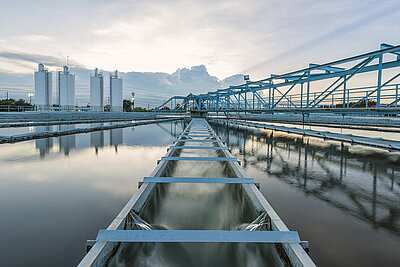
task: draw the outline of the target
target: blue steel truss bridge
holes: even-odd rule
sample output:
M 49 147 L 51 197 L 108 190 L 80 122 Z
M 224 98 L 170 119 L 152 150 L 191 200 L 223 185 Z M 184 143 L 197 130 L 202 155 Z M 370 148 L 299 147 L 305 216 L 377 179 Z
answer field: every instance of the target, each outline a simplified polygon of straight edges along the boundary
M 157 108 L 157 112 L 199 112 L 219 114 L 221 112 L 227 116 L 244 112 L 249 113 L 270 113 L 281 112 L 310 113 L 315 112 L 347 114 L 398 114 L 400 110 L 399 86 L 400 82 L 400 45 L 395 46 L 387 44 L 381 44 L 378 50 L 323 64 L 309 64 L 308 68 L 298 70 L 283 74 L 271 74 L 269 78 L 251 82 L 248 75 L 244 75 L 244 84 L 232 86 L 202 94 L 190 94 L 186 96 L 173 96 Z

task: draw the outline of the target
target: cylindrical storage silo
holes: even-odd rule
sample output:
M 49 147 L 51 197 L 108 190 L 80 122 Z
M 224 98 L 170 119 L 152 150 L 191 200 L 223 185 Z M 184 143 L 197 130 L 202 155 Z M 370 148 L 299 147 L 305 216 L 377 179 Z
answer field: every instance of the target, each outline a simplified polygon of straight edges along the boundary
M 122 112 L 123 110 L 123 88 L 122 79 L 118 77 L 118 71 L 115 71 L 114 75 L 110 75 L 110 107 L 112 112 Z
M 49 71 L 45 69 L 43 64 L 39 64 L 38 69 L 38 71 L 34 73 L 35 81 L 35 95 L 34 102 L 37 109 L 41 111 L 46 110 L 50 110 L 52 106 L 53 102 L 52 101 L 52 73 L 48 72 Z
M 64 69 L 63 72 L 59 71 L 58 74 L 58 80 L 57 84 L 58 88 L 58 93 L 59 103 L 61 110 L 70 111 L 70 110 L 74 110 L 75 106 L 75 75 L 70 73 L 68 67 L 64 65 Z
M 104 82 L 103 75 L 98 73 L 98 69 L 96 68 L 93 76 L 90 76 L 90 107 L 91 111 L 104 111 Z

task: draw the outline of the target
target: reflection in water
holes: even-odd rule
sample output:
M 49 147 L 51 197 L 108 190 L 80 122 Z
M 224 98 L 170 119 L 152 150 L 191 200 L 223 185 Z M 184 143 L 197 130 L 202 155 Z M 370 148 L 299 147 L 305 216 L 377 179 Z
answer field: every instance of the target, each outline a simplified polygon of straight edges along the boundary
M 59 141 L 60 152 L 63 151 L 65 155 L 69 155 L 71 150 L 75 149 L 76 145 L 76 135 L 64 135 L 66 136 L 62 136 L 58 137 Z M 59 129 L 57 130 L 68 130 L 75 129 L 75 125 L 59 125 Z
M 36 149 L 38 149 L 40 154 L 41 159 L 42 158 L 48 153 L 49 153 L 53 146 L 53 139 L 51 138 L 44 138 L 42 139 L 36 139 L 35 142 Z M 53 126 L 38 126 L 36 127 L 37 131 L 51 131 L 53 130 Z
M 114 129 L 110 130 L 110 146 L 114 146 L 116 154 L 118 151 L 118 146 L 122 144 L 123 142 L 123 129 L 121 128 L 117 128 L 119 129 Z
M 318 264 L 326 266 L 334 265 L 327 252 L 333 250 L 336 240 L 328 240 L 324 243 L 317 243 L 318 240 L 325 240 L 323 236 L 329 236 L 334 224 L 340 224 L 349 228 L 335 229 L 340 244 L 350 243 L 359 245 L 352 247 L 351 255 L 341 257 L 344 263 L 350 263 L 356 260 L 355 265 L 361 265 L 361 261 L 365 259 L 372 266 L 374 262 L 386 262 L 386 266 L 391 266 L 395 262 L 399 263 L 399 255 L 392 252 L 400 247 L 400 153 L 349 145 L 338 142 L 319 139 L 238 126 L 228 126 L 211 123 L 217 133 L 227 144 L 233 154 L 242 160 L 242 164 L 246 171 L 253 174 L 255 179 L 261 183 L 261 189 L 276 209 L 281 204 L 286 210 L 277 210 L 279 215 L 285 214 L 284 221 L 290 225 L 294 225 L 300 232 L 307 232 L 310 241 L 317 240 L 311 243 L 311 254 Z M 290 204 L 286 205 L 286 199 L 296 199 L 317 209 L 315 217 L 310 213 L 304 220 L 290 214 L 299 214 L 298 210 L 290 210 Z M 303 223 L 316 221 L 320 218 L 341 218 L 343 213 L 347 217 L 345 222 L 330 222 L 319 220 L 327 225 L 318 225 L 317 229 Z M 289 191 L 271 179 L 275 179 L 291 187 L 295 191 Z M 331 208 L 321 208 L 321 203 L 328 204 Z M 373 227 L 365 228 L 364 223 Z M 278 189 L 281 193 L 274 194 Z M 303 209 L 309 212 L 305 205 Z M 367 237 L 368 242 L 363 241 Z
M 243 158 L 244 167 L 251 165 L 273 176 L 346 212 L 358 218 L 369 222 L 376 228 L 380 227 L 400 235 L 400 153 L 380 152 L 373 150 L 357 150 L 343 144 L 333 142 L 327 145 L 313 138 L 304 138 L 268 131 L 260 131 L 235 127 L 235 131 L 230 131 L 218 126 L 218 134 L 223 138 L 229 136 L 228 146 L 234 150 L 238 148 Z
M 104 131 L 96 131 L 90 133 L 90 145 L 95 148 L 95 152 L 97 156 L 98 152 L 99 148 L 103 148 L 104 146 Z M 101 123 L 100 126 L 102 126 L 105 124 Z
M 162 130 L 149 132 L 146 130 L 140 129 L 144 126 L 112 129 L 104 131 L 98 131 L 90 132 L 89 135 L 74 134 L 51 138 L 35 139 L 36 148 L 40 151 L 40 157 L 43 158 L 50 153 L 60 153 L 69 156 L 72 151 L 76 150 L 85 149 L 92 146 L 96 155 L 99 153 L 99 149 L 108 146 L 113 146 L 116 154 L 118 151 L 118 147 L 122 145 L 134 146 L 137 145 L 156 145 L 165 141 L 171 137 L 177 137 L 180 133 L 181 129 L 188 123 L 180 120 L 175 122 L 167 123 L 160 123 L 151 125 L 152 128 Z M 38 132 L 45 131 L 62 130 L 75 129 L 77 125 L 71 124 L 69 125 L 43 126 L 35 126 L 35 131 Z M 107 125 L 104 123 L 100 123 L 96 124 L 92 124 L 89 126 L 94 126 Z M 56 151 L 51 149 L 54 147 L 59 149 Z M 79 125 L 79 127 L 86 127 L 86 125 Z M 134 139 L 133 136 L 139 136 Z
M 182 122 L 168 122 L 135 127 L 135 132 L 130 128 L 124 128 L 122 145 L 118 145 L 118 155 L 110 145 L 110 131 L 101 132 L 92 139 L 92 133 L 75 134 L 75 146 L 64 141 L 65 147 L 69 144 L 69 155 L 65 156 L 64 150 L 59 149 L 60 137 L 32 140 L 10 144 L 0 144 L 0 239 L 5 242 L 0 242 L 0 266 L 76 266 L 85 254 L 85 244 L 87 239 L 95 239 L 99 229 L 105 229 L 136 191 L 138 183 L 154 169 L 157 160 L 165 154 L 166 149 L 176 138 L 173 132 L 164 132 L 171 129 L 170 124 L 176 124 L 177 132 L 182 131 Z M 104 139 L 104 147 L 95 155 L 96 146 L 101 146 Z M 59 126 L 54 126 L 53 130 L 57 130 Z M 53 245 L 57 238 L 57 246 Z M 161 124 L 165 129 L 159 128 Z

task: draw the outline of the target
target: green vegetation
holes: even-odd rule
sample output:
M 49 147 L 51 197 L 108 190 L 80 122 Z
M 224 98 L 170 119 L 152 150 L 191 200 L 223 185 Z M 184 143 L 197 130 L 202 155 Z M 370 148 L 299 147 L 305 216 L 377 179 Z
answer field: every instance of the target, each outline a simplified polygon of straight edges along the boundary
M 144 112 L 153 111 L 153 109 L 149 110 L 146 109 L 142 107 L 134 107 L 133 109 L 134 103 L 132 101 L 128 100 L 123 100 L 123 111 L 126 112 Z
M 356 105 L 352 108 L 362 108 L 366 107 L 366 100 L 363 100 L 361 101 Z M 376 101 L 372 100 L 368 100 L 368 107 L 375 107 L 376 105 Z M 342 108 L 343 107 L 343 103 L 338 103 L 340 104 L 336 104 L 337 109 L 338 108 Z M 355 104 L 357 103 L 355 102 L 350 102 L 349 105 L 349 107 L 351 107 Z M 347 103 L 344 104 L 346 104 L 345 107 L 347 107 Z
M 0 105 L 15 106 L 20 106 L 29 107 L 33 106 L 33 105 L 27 102 L 23 99 L 18 99 L 18 100 L 11 98 L 7 98 L 9 99 L 4 99 L 0 100 Z

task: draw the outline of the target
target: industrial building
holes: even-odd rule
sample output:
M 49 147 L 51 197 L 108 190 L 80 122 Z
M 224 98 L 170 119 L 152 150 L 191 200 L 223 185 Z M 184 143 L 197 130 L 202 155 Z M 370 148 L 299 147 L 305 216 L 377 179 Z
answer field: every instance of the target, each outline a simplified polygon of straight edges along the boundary
M 123 90 L 122 79 L 118 77 L 118 71 L 116 70 L 113 75 L 110 76 L 110 107 L 112 112 L 122 112 L 123 110 Z
M 90 77 L 90 107 L 91 111 L 100 111 L 100 112 L 104 111 L 104 79 L 102 74 L 98 72 L 98 68 L 97 67 L 94 71 L 94 75 Z
M 37 110 L 43 111 L 46 110 L 50 110 L 52 106 L 53 102 L 52 95 L 52 73 L 45 69 L 43 64 L 40 63 L 38 66 L 38 71 L 34 73 L 35 83 L 35 95 L 34 102 Z
M 59 71 L 58 74 L 57 86 L 58 88 L 58 97 L 59 103 L 61 110 L 69 110 L 73 111 L 75 107 L 75 75 L 69 72 L 69 68 L 66 66 L 64 66 L 63 72 Z

